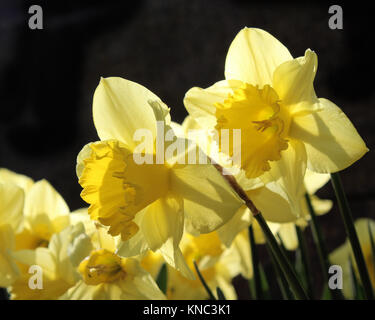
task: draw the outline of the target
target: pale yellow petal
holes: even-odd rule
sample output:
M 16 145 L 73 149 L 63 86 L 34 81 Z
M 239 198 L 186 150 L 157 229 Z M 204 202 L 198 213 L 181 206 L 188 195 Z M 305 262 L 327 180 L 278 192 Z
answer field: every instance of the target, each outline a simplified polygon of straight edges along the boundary
M 312 195 L 311 197 L 310 195 L 312 205 L 316 214 L 321 215 L 328 213 L 332 208 L 333 204 L 332 200 L 326 199 L 321 199 L 314 195 Z
M 256 193 L 254 201 L 257 206 L 257 201 L 262 208 L 258 208 L 262 211 L 266 220 L 273 222 L 292 222 L 302 215 L 302 210 L 300 206 L 300 200 L 304 193 L 303 181 L 306 169 L 306 152 L 303 143 L 290 139 L 288 149 L 282 152 L 280 161 L 271 162 L 271 170 L 267 172 L 261 177 L 266 183 L 266 189 L 260 188 L 261 190 Z M 275 203 L 281 206 L 278 211 Z M 274 204 L 266 203 L 271 201 L 272 197 Z
M 171 195 L 158 199 L 146 208 L 141 224 L 141 230 L 151 250 L 155 251 L 161 247 L 170 237 L 174 243 L 178 244 L 181 239 L 183 231 L 184 219 L 182 199 Z
M 272 79 L 274 71 L 278 65 L 293 58 L 288 50 L 280 41 L 264 30 L 253 28 L 243 28 L 237 35 L 230 46 L 226 59 L 225 66 L 225 79 L 237 79 L 255 85 L 262 87 L 266 84 L 272 85 Z
M 283 223 L 285 224 L 280 224 L 280 227 L 278 231 L 280 237 L 284 245 L 287 250 L 296 250 L 298 247 L 298 241 L 297 234 L 295 228 L 295 224 L 293 223 Z
M 116 77 L 102 78 L 95 92 L 93 102 L 93 116 L 96 129 L 101 140 L 116 139 L 126 144 L 133 150 L 136 145 L 132 137 L 138 128 L 150 130 L 155 138 L 156 134 L 156 122 L 153 110 L 149 104 L 149 101 L 161 101 L 158 97 L 146 88 L 134 82 Z
M 186 94 L 184 100 L 184 104 L 186 108 L 189 113 L 198 124 L 200 127 L 208 129 L 213 129 L 216 124 L 216 115 L 215 117 L 216 110 L 215 103 L 223 103 L 225 99 L 227 99 L 229 94 L 233 94 L 235 90 L 241 87 L 242 83 L 241 81 L 233 80 L 228 81 L 224 80 L 214 84 L 210 87 L 204 89 L 196 87 L 190 89 Z M 192 129 L 199 129 L 197 128 L 189 128 Z M 185 123 L 185 128 L 187 125 Z
M 126 241 L 120 241 L 118 248 L 117 254 L 124 257 L 130 257 L 142 254 L 146 252 L 149 248 L 149 246 L 146 240 L 146 238 L 142 232 L 137 232 L 133 237 Z M 145 213 L 147 209 L 147 208 L 136 214 L 134 221 L 137 225 L 141 225 Z
M 313 83 L 317 69 L 317 57 L 315 53 L 308 49 L 305 53 L 305 57 L 301 57 L 285 62 L 277 67 L 273 75 L 273 86 L 279 96 L 282 105 L 288 108 L 290 113 L 293 114 L 299 112 L 311 112 L 312 110 L 316 110 L 318 100 L 314 90 Z
M 8 223 L 7 225 L 1 225 L 0 228 L 0 287 L 7 287 L 11 285 L 17 278 L 20 274 L 20 271 L 17 266 L 13 258 L 12 254 L 12 250 L 14 250 L 15 244 L 14 231 Z
M 243 205 L 228 222 L 218 229 L 217 232 L 221 241 L 229 248 L 232 242 L 240 232 L 249 227 L 251 223 L 252 219 L 252 215 L 249 209 L 244 205 Z
M 214 166 L 209 164 L 205 165 L 195 164 L 197 165 L 177 165 L 172 168 L 172 173 L 170 182 L 172 190 L 180 195 L 184 200 L 184 209 L 186 221 L 185 221 L 188 232 L 193 234 L 206 233 L 213 231 L 225 223 L 234 216 L 238 209 L 242 206 L 243 202 L 233 190 L 229 184 L 218 171 Z
M 14 184 L 4 182 L 6 183 L 0 183 L 0 226 L 8 224 L 12 227 L 15 232 L 19 231 L 22 227 L 23 213 L 25 194 L 24 190 L 20 187 Z
M 362 157 L 368 150 L 364 142 L 353 125 L 341 109 L 327 99 L 319 99 L 320 106 L 320 110 L 309 115 L 294 117 L 291 125 L 290 136 L 304 142 L 308 158 L 308 168 L 313 171 L 320 173 L 330 173 L 342 170 L 346 168 Z
M 317 190 L 324 186 L 330 179 L 330 175 L 328 174 L 324 174 L 316 173 L 308 169 L 307 168 L 305 175 L 304 182 L 307 192 L 311 195 L 315 194 Z
M 0 183 L 13 183 L 22 188 L 26 193 L 30 189 L 34 182 L 32 179 L 24 175 L 20 174 L 14 172 L 4 168 L 0 168 Z
M 51 221 L 56 218 L 62 215 L 68 215 L 70 211 L 65 201 L 62 197 L 53 187 L 49 182 L 43 179 L 39 181 L 34 184 L 29 192 L 26 196 L 25 203 L 25 215 L 31 220 L 39 215 L 44 214 L 48 215 L 48 216 Z
M 350 264 L 351 254 L 351 248 L 349 242 L 345 242 L 345 243 L 336 249 L 331 253 L 330 252 L 329 258 L 331 265 L 339 265 L 342 269 L 342 277 L 343 289 L 342 291 L 344 296 L 349 299 L 354 299 L 354 294 Z
M 223 263 L 228 266 L 229 269 L 233 269 L 227 259 L 233 259 L 232 263 L 237 264 L 240 268 L 240 272 L 244 278 L 249 279 L 253 277 L 253 268 L 251 256 L 251 250 L 250 246 L 248 230 L 246 229 L 241 232 L 241 233 L 237 235 L 232 244 L 230 251 L 234 252 L 235 256 L 232 254 L 223 258 Z
M 81 176 L 85 166 L 84 164 L 84 160 L 90 158 L 92 150 L 90 146 L 93 142 L 90 142 L 83 147 L 79 153 L 76 160 L 76 174 L 78 178 L 78 180 Z

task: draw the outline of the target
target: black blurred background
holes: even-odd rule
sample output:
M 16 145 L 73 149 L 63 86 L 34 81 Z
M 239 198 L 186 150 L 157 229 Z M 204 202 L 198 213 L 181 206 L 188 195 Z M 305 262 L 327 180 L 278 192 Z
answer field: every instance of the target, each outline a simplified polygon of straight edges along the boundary
M 319 65 L 314 87 L 318 96 L 327 98 L 339 105 L 352 121 L 370 149 L 374 149 L 375 139 L 372 122 L 375 116 L 373 82 L 374 67 L 372 43 L 373 21 L 371 9 L 366 9 L 366 3 L 317 2 L 311 5 L 300 2 L 280 2 L 178 0 L 118 1 L 111 0 L 63 1 L 38 1 L 0 0 L 0 166 L 31 177 L 36 180 L 46 178 L 59 191 L 73 211 L 85 205 L 79 195 L 81 190 L 75 174 L 75 158 L 84 144 L 98 139 L 92 122 L 91 107 L 93 93 L 100 77 L 120 76 L 142 84 L 158 95 L 171 109 L 172 118 L 180 123 L 187 114 L 182 102 L 185 91 L 194 86 L 206 87 L 224 78 L 224 63 L 227 50 L 235 35 L 245 26 L 265 29 L 281 41 L 295 57 L 303 55 L 308 47 L 318 53 Z M 374 190 L 375 182 L 373 169 L 374 155 L 371 150 L 364 158 L 341 174 L 355 218 L 363 216 L 373 217 L 375 210 Z M 345 241 L 345 234 L 336 205 L 329 214 L 319 218 L 326 238 L 329 252 Z M 331 30 L 328 26 L 328 7 L 334 4 L 342 5 L 344 30 Z M 28 26 L 28 8 L 36 4 L 43 8 L 44 30 L 30 30 Z M 318 259 L 309 229 L 308 239 L 317 292 L 322 288 Z M 248 297 L 247 283 L 238 278 L 234 281 L 242 299 Z M 317 193 L 323 198 L 335 199 L 329 184 Z M 263 254 L 266 270 L 271 267 L 267 255 Z

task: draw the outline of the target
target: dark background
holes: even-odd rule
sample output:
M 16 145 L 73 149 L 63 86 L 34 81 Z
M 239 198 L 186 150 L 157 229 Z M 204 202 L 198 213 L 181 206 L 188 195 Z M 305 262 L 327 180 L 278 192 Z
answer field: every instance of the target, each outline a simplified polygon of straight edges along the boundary
M 173 120 L 181 122 L 187 114 L 182 102 L 185 91 L 194 86 L 206 87 L 224 78 L 224 63 L 227 50 L 235 35 L 245 26 L 265 29 L 287 46 L 294 57 L 301 56 L 308 47 L 318 53 L 319 65 L 314 87 L 318 96 L 330 99 L 340 106 L 352 121 L 372 151 L 375 145 L 373 90 L 374 61 L 372 45 L 373 15 L 366 2 L 343 3 L 334 1 L 311 4 L 299 2 L 209 1 L 196 0 L 132 1 L 39 1 L 0 0 L 0 165 L 38 180 L 42 178 L 48 179 L 62 195 L 73 211 L 85 205 L 79 195 L 81 190 L 75 174 L 75 158 L 84 144 L 98 139 L 93 125 L 91 111 L 92 96 L 101 76 L 120 76 L 140 83 L 155 93 L 170 107 Z M 365 157 L 341 174 L 355 218 L 362 216 L 373 217 L 375 212 L 373 164 L 375 157 L 371 150 Z M 345 240 L 345 234 L 336 204 L 332 211 L 320 219 L 330 252 Z M 344 30 L 331 30 L 328 26 L 328 7 L 333 4 L 341 4 L 344 14 Z M 28 26 L 28 8 L 34 4 L 42 5 L 44 15 L 44 30 L 30 30 Z M 317 293 L 321 288 L 321 278 L 318 260 L 309 229 L 308 240 Z M 235 283 L 242 299 L 248 297 L 246 282 L 236 278 Z M 321 197 L 334 199 L 333 190 L 329 184 L 318 192 Z M 263 251 L 262 258 L 267 270 L 271 267 L 268 257 Z

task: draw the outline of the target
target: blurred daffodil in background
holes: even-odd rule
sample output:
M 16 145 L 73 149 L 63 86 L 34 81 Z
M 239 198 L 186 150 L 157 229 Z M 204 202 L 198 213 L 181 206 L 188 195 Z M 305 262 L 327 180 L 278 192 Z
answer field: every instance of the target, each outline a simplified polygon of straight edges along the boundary
M 358 298 L 361 294 L 361 283 L 357 267 L 349 241 L 347 239 L 344 244 L 335 249 L 330 255 L 330 260 L 332 264 L 340 266 L 342 269 L 342 282 L 343 288 L 342 288 L 344 296 L 349 299 L 353 299 Z M 375 222 L 373 219 L 365 218 L 361 218 L 355 221 L 355 226 L 368 270 L 373 288 L 375 288 L 375 247 L 374 245 L 375 241 Z
M 248 279 L 252 277 L 251 253 L 248 238 L 247 229 L 237 235 L 229 249 L 224 245 L 216 232 L 200 235 L 195 237 L 185 232 L 181 242 L 181 249 L 190 269 L 195 273 L 194 262 L 195 260 L 202 276 L 211 290 L 215 293 L 218 286 L 221 289 L 227 299 L 232 300 L 238 298 L 231 282 L 233 278 L 241 274 Z M 195 279 L 188 279 L 174 268 L 168 267 L 167 272 L 167 298 L 173 300 L 205 300 L 208 296 L 197 274 Z M 149 251 L 141 260 L 142 266 L 156 277 L 164 261 L 161 255 Z
M 51 242 L 54 236 L 70 225 L 70 211 L 66 203 L 59 193 L 45 179 L 35 182 L 28 177 L 10 171 L 6 169 L 0 169 L 1 201 L 3 205 L 0 212 L 4 224 L 1 228 L 2 245 L 4 245 L 1 251 L 4 262 L 0 265 L 9 267 L 0 269 L 0 279 L 1 283 L 8 282 L 6 286 L 10 286 L 10 292 L 13 299 L 35 299 L 56 298 L 66 290 L 67 286 L 58 281 L 54 282 L 57 278 L 50 268 L 44 274 L 46 284 L 51 280 L 50 290 L 30 290 L 28 283 L 30 276 L 28 264 L 45 266 L 46 261 L 52 257 L 44 252 L 51 246 L 55 248 L 57 240 Z M 55 252 L 56 257 L 61 253 Z

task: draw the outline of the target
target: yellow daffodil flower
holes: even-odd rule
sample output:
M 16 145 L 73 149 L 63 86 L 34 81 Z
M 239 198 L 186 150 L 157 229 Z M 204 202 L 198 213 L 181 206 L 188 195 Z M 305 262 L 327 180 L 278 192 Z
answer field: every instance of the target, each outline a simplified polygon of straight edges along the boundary
M 89 219 L 87 213 L 82 210 L 80 212 L 72 213 L 72 219 L 73 223 L 83 223 L 86 231 L 87 237 L 76 238 L 71 244 L 71 248 L 69 253 L 72 266 L 79 274 L 80 279 L 59 299 L 78 300 L 144 300 L 148 299 L 157 300 L 165 299 L 165 297 L 156 284 L 151 275 L 144 270 L 136 259 L 120 257 L 116 252 L 119 239 L 113 237 L 107 232 L 108 228 L 99 223 Z
M 355 299 L 354 295 L 353 282 L 350 264 L 352 264 L 357 280 L 360 284 L 360 280 L 355 260 L 350 245 L 349 240 L 346 240 L 345 243 L 333 251 L 330 255 L 330 260 L 332 264 L 341 266 L 343 279 L 343 293 L 346 298 L 351 299 Z M 375 287 L 375 273 L 374 258 L 371 245 L 371 240 L 369 230 L 369 226 L 373 237 L 375 237 L 375 221 L 367 218 L 361 218 L 355 221 L 355 226 L 356 230 L 369 274 L 371 283 L 373 288 Z
M 227 299 L 236 299 L 237 296 L 231 282 L 234 277 L 241 274 L 247 278 L 252 277 L 251 253 L 248 240 L 247 229 L 237 235 L 230 248 L 226 248 L 216 232 L 200 235 L 195 237 L 185 232 L 181 244 L 181 249 L 190 269 L 195 272 L 193 261 L 196 261 L 199 269 L 201 273 L 212 292 L 216 292 L 216 287 L 220 287 L 224 293 Z M 167 286 L 167 297 L 171 300 L 202 300 L 207 298 L 207 293 L 199 280 L 197 274 L 194 280 L 186 278 L 185 276 L 173 268 L 168 267 Z M 162 255 L 158 253 L 149 252 L 141 259 L 141 265 L 156 278 L 163 263 Z
M 28 178 L 5 169 L 0 169 L 0 287 L 7 287 L 13 283 L 20 273 L 18 268 L 11 255 L 12 252 L 15 248 L 15 233 L 22 230 L 23 218 L 23 212 L 25 193 L 21 183 Z
M 331 173 L 344 169 L 363 156 L 368 150 L 365 144 L 350 121 L 338 106 L 326 99 L 317 97 L 313 87 L 313 83 L 317 69 L 317 55 L 308 48 L 303 57 L 293 59 L 287 48 L 271 35 L 264 30 L 252 28 L 244 28 L 237 35 L 230 46 L 225 63 L 225 80 L 216 83 L 207 89 L 193 88 L 186 93 L 184 104 L 190 115 L 203 127 L 218 130 L 221 137 L 221 129 L 241 129 L 241 140 L 233 142 L 241 147 L 241 165 L 244 169 L 248 178 L 260 177 L 264 172 L 271 171 L 273 163 L 285 157 L 299 163 L 298 170 L 303 173 L 305 166 L 316 173 Z M 232 157 L 234 148 L 227 154 Z M 273 174 L 282 173 L 274 170 Z
M 3 286 L 9 286 L 19 276 L 28 271 L 16 264 L 13 258 L 13 253 L 19 250 L 28 249 L 33 250 L 39 247 L 47 247 L 52 235 L 61 231 L 69 225 L 69 214 L 70 210 L 63 199 L 51 185 L 45 180 L 41 180 L 35 183 L 30 178 L 10 171 L 6 169 L 0 169 L 0 192 L 1 202 L 0 215 L 4 218 L 0 224 L 1 244 L 0 257 L 5 262 L 0 265 L 8 270 L 1 270 L 0 275 L 1 283 L 4 279 L 8 279 L 7 283 Z
M 184 139 L 167 139 L 171 132 L 169 110 L 157 96 L 139 84 L 120 78 L 107 78 L 101 80 L 95 92 L 93 102 L 93 115 L 95 127 L 101 140 L 87 145 L 82 149 L 77 159 L 77 173 L 82 189 L 81 197 L 90 204 L 89 211 L 90 217 L 109 227 L 109 233 L 114 236 L 121 235 L 123 244 L 119 251 L 122 256 L 132 256 L 142 253 L 149 248 L 154 251 L 160 250 L 167 262 L 187 275 L 191 275 L 178 246 L 182 236 L 184 224 L 191 230 L 199 234 L 213 231 L 228 221 L 242 204 L 242 202 L 215 168 L 209 164 L 186 164 L 187 147 Z M 146 131 L 149 135 L 139 136 L 140 130 Z M 137 163 L 139 158 L 146 159 L 144 163 Z M 166 133 L 160 131 L 160 123 L 165 129 Z
M 58 233 L 53 234 L 50 239 L 47 246 L 40 246 L 34 249 L 24 249 L 13 252 L 13 257 L 23 271 L 20 277 L 10 286 L 11 299 L 18 300 L 56 300 L 62 295 L 79 281 L 79 274 L 74 268 L 68 256 L 68 249 L 72 241 L 81 240 L 84 229 L 82 224 L 74 226 L 70 226 Z M 41 278 L 40 283 L 41 287 L 37 288 L 31 286 L 30 283 L 33 273 L 31 267 L 36 265 L 40 270 L 40 274 Z

